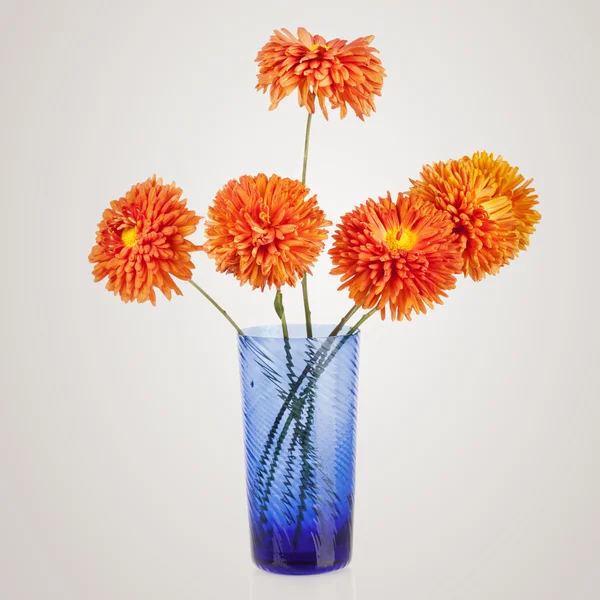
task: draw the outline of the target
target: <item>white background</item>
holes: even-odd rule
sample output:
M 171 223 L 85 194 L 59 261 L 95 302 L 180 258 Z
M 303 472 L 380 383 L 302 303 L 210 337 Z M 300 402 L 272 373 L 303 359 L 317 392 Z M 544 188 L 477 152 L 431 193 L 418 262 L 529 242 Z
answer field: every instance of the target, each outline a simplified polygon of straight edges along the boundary
M 9 600 L 357 598 L 495 600 L 594 600 L 600 592 L 600 454 L 598 274 L 599 7 L 591 0 L 410 2 L 394 0 L 328 2 L 80 0 L 47 2 L 0 1 L 1 336 L 0 467 L 0 597 Z M 262 574 L 251 565 L 247 532 L 241 414 L 235 332 L 187 283 L 184 297 L 151 305 L 125 305 L 92 281 L 87 257 L 104 207 L 153 173 L 181 186 L 192 208 L 204 215 L 217 190 L 230 178 L 261 172 L 300 176 L 305 115 L 292 96 L 269 114 L 267 97 L 255 92 L 255 56 L 274 28 L 300 26 L 329 38 L 373 35 L 388 73 L 376 115 L 362 123 L 351 114 L 345 119 L 315 117 L 307 182 L 332 220 L 368 197 L 405 190 L 424 164 L 486 149 L 501 154 L 536 182 L 543 218 L 529 250 L 498 276 L 476 284 L 462 279 L 444 306 L 407 324 L 370 320 L 363 333 L 360 397 L 355 552 L 351 567 L 337 574 L 300 580 Z M 216 274 L 207 257 L 197 256 L 196 276 L 244 326 L 273 322 L 272 295 L 239 288 L 235 279 Z M 334 323 L 350 307 L 324 257 L 310 286 L 316 321 Z M 301 319 L 300 289 L 284 293 L 291 322 Z

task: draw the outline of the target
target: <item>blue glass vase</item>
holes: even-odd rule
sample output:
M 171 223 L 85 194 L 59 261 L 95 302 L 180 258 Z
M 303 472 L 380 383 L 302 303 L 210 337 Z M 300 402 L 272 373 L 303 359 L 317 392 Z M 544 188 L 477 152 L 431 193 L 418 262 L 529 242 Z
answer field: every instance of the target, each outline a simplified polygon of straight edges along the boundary
M 359 332 L 349 335 L 343 330 L 339 336 L 328 337 L 334 326 L 313 326 L 313 338 L 305 338 L 305 326 L 289 326 L 289 339 L 283 340 L 280 326 L 248 328 L 239 339 L 239 348 L 244 417 L 248 499 L 253 559 L 260 568 L 276 573 L 299 575 L 315 574 L 340 569 L 351 559 L 355 461 L 355 437 L 359 344 Z

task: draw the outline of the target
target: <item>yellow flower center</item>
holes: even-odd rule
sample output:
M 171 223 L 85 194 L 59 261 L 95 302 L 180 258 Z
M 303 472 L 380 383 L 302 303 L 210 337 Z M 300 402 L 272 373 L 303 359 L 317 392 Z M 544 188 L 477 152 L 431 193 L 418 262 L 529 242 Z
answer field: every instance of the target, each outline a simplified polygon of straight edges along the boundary
M 394 228 L 386 233 L 385 242 L 390 250 L 404 250 L 409 251 L 413 249 L 417 241 L 417 234 L 406 228 Z M 399 236 L 400 231 L 402 231 L 401 235 Z
M 318 49 L 318 48 L 322 48 L 326 51 L 329 50 L 329 46 L 325 44 L 326 45 L 313 44 L 313 45 L 309 47 L 310 52 L 311 51 L 314 51 Z
M 136 242 L 137 231 L 135 227 L 131 227 L 124 230 L 121 235 L 121 239 L 126 246 L 131 247 L 135 246 Z

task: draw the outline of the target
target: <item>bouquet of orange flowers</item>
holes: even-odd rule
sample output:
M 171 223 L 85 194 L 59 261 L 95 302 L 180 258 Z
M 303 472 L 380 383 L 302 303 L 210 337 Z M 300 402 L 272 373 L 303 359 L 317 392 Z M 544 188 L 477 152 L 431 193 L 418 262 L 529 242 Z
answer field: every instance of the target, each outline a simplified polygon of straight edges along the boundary
M 332 274 L 341 277 L 340 290 L 347 290 L 352 305 L 335 326 L 312 325 L 307 278 L 325 246 L 331 224 L 306 184 L 310 130 L 317 103 L 326 120 L 329 109 L 338 110 L 342 120 L 350 108 L 362 122 L 375 111 L 375 97 L 380 95 L 386 74 L 370 36 L 349 42 L 338 38 L 327 40 L 300 27 L 296 36 L 285 29 L 274 33 L 255 58 L 259 68 L 257 89 L 270 94 L 271 110 L 294 91 L 307 117 L 301 180 L 272 175 L 243 175 L 226 183 L 208 208 L 203 245 L 197 245 L 189 239 L 202 219 L 188 207 L 180 188 L 153 177 L 134 186 L 104 212 L 90 257 L 96 282 L 107 279 L 106 287 L 125 302 L 156 302 L 156 289 L 169 299 L 182 293 L 175 279 L 190 281 L 236 329 L 239 337 L 246 438 L 250 519 L 255 562 L 265 569 L 287 573 L 319 573 L 346 565 L 350 558 L 353 501 L 356 382 L 359 327 L 376 312 L 398 321 L 440 305 L 461 272 L 476 281 L 497 273 L 527 247 L 540 217 L 532 183 L 501 157 L 484 151 L 426 166 L 404 191 L 367 200 L 346 213 L 334 230 L 331 250 Z M 191 252 L 205 252 L 215 263 L 217 271 L 234 275 L 242 285 L 274 291 L 274 305 L 279 327 L 242 329 L 192 276 Z M 301 281 L 306 321 L 302 326 L 287 326 L 282 290 Z

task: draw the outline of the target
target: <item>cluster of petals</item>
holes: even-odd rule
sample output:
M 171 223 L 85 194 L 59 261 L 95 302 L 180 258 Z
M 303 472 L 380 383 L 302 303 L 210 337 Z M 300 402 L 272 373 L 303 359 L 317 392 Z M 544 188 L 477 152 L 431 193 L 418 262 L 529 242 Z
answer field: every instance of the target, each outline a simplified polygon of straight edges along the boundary
M 218 193 L 209 209 L 205 224 L 206 242 L 203 247 L 209 257 L 215 260 L 217 271 L 232 274 L 243 284 L 248 283 L 254 288 L 293 286 L 304 273 L 311 273 L 311 269 L 324 247 L 324 241 L 328 236 L 326 228 L 331 225 L 318 205 L 316 195 L 308 198 L 309 190 L 305 185 L 298 181 L 273 175 L 269 177 L 261 173 L 257 177 L 246 175 L 228 182 Z
M 501 158 L 485 152 L 477 152 L 473 156 L 425 166 L 418 180 L 412 180 L 411 193 L 430 203 L 450 216 L 454 225 L 453 231 L 464 241 L 462 272 L 477 282 L 487 275 L 495 275 L 505 265 L 515 258 L 519 251 L 526 248 L 540 216 L 533 208 L 537 201 L 533 188 L 529 187 L 531 180 L 526 182 L 516 167 L 512 167 Z
M 96 234 L 96 243 L 89 256 L 90 262 L 94 264 L 93 273 L 96 282 L 107 278 L 106 288 L 126 302 L 136 301 L 156 303 L 155 288 L 159 290 L 170 300 L 172 293 L 183 294 L 172 277 L 184 280 L 191 280 L 193 265 L 190 253 L 202 249 L 186 238 L 194 232 L 201 217 L 187 207 L 187 201 L 181 198 L 182 190 L 174 184 L 165 184 L 154 176 L 146 181 L 135 185 L 120 199 L 112 201 L 104 212 Z
M 388 191 L 387 197 L 380 197 L 377 201 L 370 199 L 342 217 L 341 222 L 333 235 L 334 243 L 329 252 L 334 266 L 332 274 L 341 276 L 342 284 L 339 289 L 348 289 L 350 298 L 358 305 L 365 309 L 375 308 L 381 311 L 381 315 L 384 319 L 388 307 L 392 320 L 410 319 L 412 313 L 420 314 L 442 302 L 447 290 L 454 288 L 462 260 L 462 244 L 458 236 L 452 232 L 453 224 L 448 214 L 416 197 L 400 193 L 395 202 Z
M 524 250 L 529 246 L 530 235 L 534 233 L 535 229 L 541 218 L 540 213 L 533 208 L 538 204 L 535 189 L 531 187 L 532 179 L 526 180 L 517 167 L 511 165 L 500 156 L 494 157 L 493 153 L 483 152 L 476 152 L 470 157 L 463 158 L 463 160 L 469 162 L 485 176 L 489 178 L 489 182 L 496 187 L 496 196 L 509 198 L 511 205 L 511 212 L 516 221 L 516 225 L 519 237 L 518 250 Z
M 340 118 L 346 117 L 348 105 L 361 120 L 375 111 L 374 97 L 381 95 L 385 71 L 375 49 L 371 44 L 373 36 L 362 37 L 350 42 L 338 38 L 327 41 L 321 35 L 312 35 L 300 26 L 297 37 L 285 29 L 275 31 L 271 38 L 259 52 L 256 61 L 259 65 L 257 89 L 265 92 L 270 88 L 271 110 L 277 107 L 280 101 L 297 90 L 299 105 L 314 114 L 316 97 L 326 120 L 328 116 L 327 103 L 334 109 L 340 109 Z

